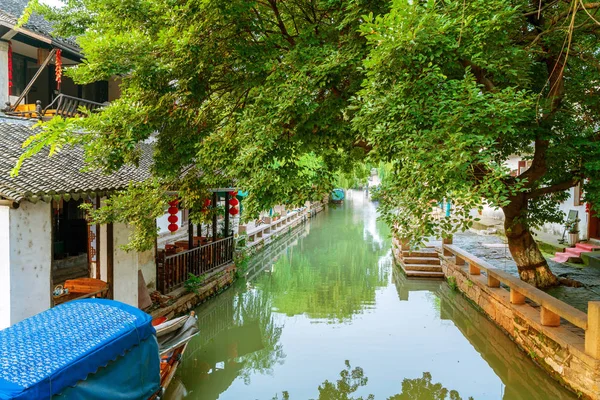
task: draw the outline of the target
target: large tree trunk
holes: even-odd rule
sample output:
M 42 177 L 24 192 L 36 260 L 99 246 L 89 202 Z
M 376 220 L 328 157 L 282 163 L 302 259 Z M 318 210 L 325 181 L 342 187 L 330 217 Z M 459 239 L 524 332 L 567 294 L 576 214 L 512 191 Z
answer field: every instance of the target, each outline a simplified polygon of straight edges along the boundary
M 551 272 L 545 259 L 539 249 L 524 219 L 525 213 L 527 209 L 527 201 L 524 196 L 517 196 L 509 205 L 503 208 L 505 216 L 505 228 L 509 249 L 517 265 L 520 278 L 524 281 L 538 288 L 545 288 L 559 284 L 558 278 Z

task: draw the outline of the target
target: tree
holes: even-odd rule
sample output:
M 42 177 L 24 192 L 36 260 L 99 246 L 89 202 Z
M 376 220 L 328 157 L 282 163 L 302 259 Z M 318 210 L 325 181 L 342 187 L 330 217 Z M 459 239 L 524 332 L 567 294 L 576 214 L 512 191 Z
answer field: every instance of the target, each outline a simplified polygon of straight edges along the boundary
M 361 15 L 371 13 L 377 15 L 387 11 L 387 3 L 374 0 L 256 0 L 252 1 L 232 0 L 152 0 L 141 2 L 130 0 L 68 0 L 63 8 L 51 8 L 32 0 L 28 10 L 43 13 L 54 25 L 58 36 L 76 36 L 86 58 L 82 64 L 66 70 L 65 74 L 82 84 L 119 76 L 122 96 L 97 113 L 91 113 L 87 118 L 55 119 L 45 124 L 43 132 L 27 143 L 24 158 L 46 146 L 82 145 L 91 167 L 112 171 L 129 162 L 136 163 L 139 157 L 139 144 L 150 139 L 155 143 L 153 174 L 156 182 L 163 182 L 166 191 L 178 190 L 186 207 L 192 209 L 192 221 L 203 199 L 198 193 L 212 187 L 238 186 L 250 192 L 244 203 L 245 217 L 252 217 L 275 204 L 303 205 L 306 200 L 320 200 L 332 190 L 340 167 L 350 171 L 355 160 L 364 159 L 365 152 L 350 124 L 349 102 L 360 88 L 363 77 L 360 65 L 367 53 L 366 40 L 358 31 Z M 157 232 L 136 236 L 136 243 L 148 242 Z M 103 215 L 119 220 L 119 210 L 108 210 Z M 152 202 L 151 198 L 144 199 L 138 194 L 136 201 Z
M 532 229 L 546 222 L 562 222 L 564 217 L 557 207 L 568 195 L 563 191 L 582 183 L 588 200 L 597 206 L 600 194 L 599 100 L 600 76 L 600 24 L 596 16 L 600 3 L 585 3 L 580 0 L 532 1 L 506 0 L 447 1 L 395 1 L 390 12 L 382 16 L 369 16 L 361 30 L 370 43 L 370 52 L 364 64 L 368 75 L 359 94 L 359 110 L 353 121 L 380 160 L 392 162 L 394 172 L 388 176 L 380 194 L 381 206 L 388 220 L 404 237 L 417 238 L 432 235 L 443 236 L 470 226 L 473 220 L 471 210 L 488 204 L 503 209 L 508 244 L 522 279 L 538 287 L 554 286 L 557 282 L 532 236 Z M 505 163 L 512 154 L 532 162 L 528 170 L 514 177 Z M 438 203 L 450 200 L 453 215 L 449 217 L 436 216 L 432 211 Z
M 82 119 L 52 120 L 41 134 L 29 141 L 24 157 L 43 146 L 84 145 L 91 166 L 112 170 L 137 159 L 139 143 L 151 138 L 155 140 L 154 180 L 179 191 L 192 210 L 206 188 L 237 184 L 250 191 L 245 207 L 247 217 L 278 203 L 300 204 L 308 199 L 318 199 L 331 190 L 339 169 L 349 172 L 355 162 L 389 163 L 393 170 L 379 195 L 386 220 L 407 237 L 420 238 L 430 235 L 446 235 L 472 224 L 471 210 L 486 203 L 504 209 L 509 246 L 522 279 L 542 288 L 557 283 L 530 232 L 545 222 L 562 220 L 556 203 L 565 198 L 564 190 L 581 183 L 586 190 L 586 200 L 600 205 L 598 118 L 599 58 L 597 13 L 600 3 L 577 0 L 448 0 L 444 1 L 310 0 L 195 0 L 189 1 L 167 0 L 68 0 L 66 8 L 58 10 L 32 3 L 32 7 L 57 23 L 57 35 L 77 35 L 86 58 L 83 64 L 66 71 L 78 84 L 121 76 L 122 97 L 98 113 Z M 513 177 L 504 163 L 513 154 L 531 160 L 531 168 Z M 438 218 L 431 212 L 434 204 L 450 199 L 454 209 L 450 218 Z

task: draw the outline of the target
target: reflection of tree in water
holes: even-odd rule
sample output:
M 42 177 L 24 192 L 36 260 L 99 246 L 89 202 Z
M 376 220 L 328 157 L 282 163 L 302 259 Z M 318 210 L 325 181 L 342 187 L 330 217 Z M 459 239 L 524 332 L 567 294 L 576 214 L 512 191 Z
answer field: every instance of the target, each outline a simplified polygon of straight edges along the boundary
M 422 378 L 410 379 L 404 379 L 402 383 L 402 393 L 389 397 L 388 400 L 443 400 L 447 399 L 454 400 L 462 400 L 459 394 L 456 390 L 449 390 L 443 387 L 441 383 L 432 383 L 432 375 L 428 372 L 423 372 Z M 472 396 L 468 398 L 472 400 Z
M 235 301 L 234 324 L 240 326 L 254 322 L 258 323 L 260 334 L 260 339 L 263 345 L 263 349 L 246 354 L 243 358 L 244 366 L 240 372 L 246 384 L 250 384 L 250 376 L 255 373 L 268 374 L 272 374 L 273 367 L 277 364 L 282 364 L 285 357 L 282 346 L 279 342 L 283 327 L 276 324 L 272 311 L 272 300 L 260 290 L 250 290 L 238 295 Z
M 327 380 L 318 387 L 319 394 L 318 398 L 312 400 L 374 400 L 374 395 L 370 394 L 365 397 L 357 397 L 351 396 L 361 387 L 366 386 L 368 379 L 364 374 L 363 368 L 358 367 L 352 368 L 349 361 L 345 361 L 346 367 L 340 373 L 340 378 L 334 383 Z M 424 372 L 422 378 L 410 379 L 404 379 L 402 382 L 402 393 L 388 397 L 388 400 L 462 400 L 458 392 L 454 390 L 449 390 L 440 383 L 432 383 L 432 375 L 428 372 Z M 282 392 L 282 397 L 276 396 L 272 400 L 290 400 L 290 396 L 288 392 Z M 472 396 L 468 398 L 472 400 Z
M 384 286 L 387 282 L 389 269 L 382 267 L 379 262 L 380 258 L 386 254 L 388 249 L 387 245 L 371 246 L 364 246 L 363 225 L 348 223 L 343 230 L 332 235 L 331 231 L 323 229 L 317 230 L 313 229 L 310 235 L 302 240 L 301 247 L 313 249 L 299 254 L 291 252 L 274 263 L 272 276 L 264 276 L 257 280 L 256 285 L 269 292 L 278 311 L 290 316 L 305 314 L 314 319 L 326 319 L 341 322 L 347 321 L 367 306 L 375 303 L 376 288 Z

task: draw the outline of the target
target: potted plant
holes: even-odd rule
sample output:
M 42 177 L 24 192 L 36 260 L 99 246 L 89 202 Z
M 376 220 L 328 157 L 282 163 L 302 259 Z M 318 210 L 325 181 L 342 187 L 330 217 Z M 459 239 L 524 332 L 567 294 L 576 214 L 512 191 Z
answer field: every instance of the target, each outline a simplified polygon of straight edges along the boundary
M 567 227 L 569 235 L 569 244 L 570 246 L 574 246 L 578 243 L 579 239 L 579 230 L 578 225 L 579 219 L 575 219 L 575 220 L 569 222 Z

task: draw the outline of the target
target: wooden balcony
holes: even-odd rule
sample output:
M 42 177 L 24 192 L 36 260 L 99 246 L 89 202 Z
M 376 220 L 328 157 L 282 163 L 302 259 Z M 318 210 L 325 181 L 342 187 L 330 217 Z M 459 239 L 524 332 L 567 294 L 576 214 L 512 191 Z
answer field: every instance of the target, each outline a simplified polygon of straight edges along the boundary
M 235 243 L 233 237 L 228 237 L 198 247 L 171 255 L 167 255 L 164 252 L 157 255 L 157 289 L 165 294 L 184 285 L 190 273 L 199 276 L 211 273 L 222 267 L 229 265 L 233 263 Z
M 8 115 L 26 118 L 33 118 L 47 120 L 52 118 L 57 115 L 64 118 L 83 117 L 87 116 L 84 110 L 93 112 L 106 105 L 104 104 L 95 102 L 63 94 L 59 94 L 49 105 L 44 108 L 39 100 L 34 104 L 24 104 L 13 107 L 9 107 L 4 111 Z

